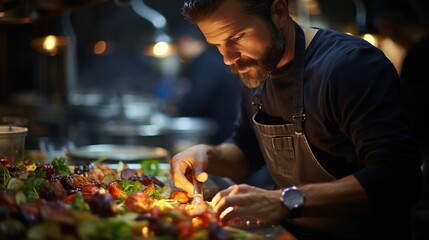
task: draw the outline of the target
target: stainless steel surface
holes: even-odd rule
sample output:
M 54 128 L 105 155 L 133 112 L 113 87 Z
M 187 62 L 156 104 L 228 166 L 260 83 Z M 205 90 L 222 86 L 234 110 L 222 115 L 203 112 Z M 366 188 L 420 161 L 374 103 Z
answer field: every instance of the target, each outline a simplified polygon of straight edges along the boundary
M 97 145 L 92 145 L 80 147 L 77 148 L 68 152 L 67 155 L 73 163 L 79 163 L 89 161 L 103 160 L 104 163 L 116 163 L 120 161 L 124 162 L 125 164 L 134 163 L 139 163 L 144 160 L 148 160 L 151 159 L 155 160 L 159 160 L 163 162 L 167 162 L 169 154 L 167 150 L 159 147 L 139 146 L 116 145 L 112 144 L 101 144 Z
M 25 148 L 25 138 L 27 134 L 28 130 L 27 128 L 14 126 L 0 126 L 0 158 L 4 158 L 9 160 L 15 162 L 22 160 Z
M 169 163 L 159 163 L 159 167 L 161 171 L 168 172 L 170 170 L 170 166 Z M 133 169 L 141 169 L 141 164 L 139 163 L 128 163 L 127 166 L 128 168 Z M 120 163 L 107 163 L 106 165 L 111 168 L 116 169 L 118 169 L 118 164 Z
M 170 118 L 153 113 L 150 120 L 145 122 L 117 121 L 110 121 L 84 122 L 80 125 L 71 126 L 70 132 L 71 139 L 77 146 L 81 145 L 96 144 L 111 144 L 134 145 L 140 145 L 161 147 L 167 149 L 172 155 L 193 145 L 200 143 L 210 143 L 210 138 L 216 130 L 216 125 L 211 121 L 207 119 L 187 117 Z M 87 144 L 81 144 L 82 139 L 89 139 Z

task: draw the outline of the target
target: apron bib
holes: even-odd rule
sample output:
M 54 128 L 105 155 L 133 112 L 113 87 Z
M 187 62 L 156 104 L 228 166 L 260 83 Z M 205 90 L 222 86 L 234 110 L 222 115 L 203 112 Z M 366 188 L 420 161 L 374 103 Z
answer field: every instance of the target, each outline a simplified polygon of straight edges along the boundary
M 255 107 L 255 112 L 253 116 L 253 121 L 257 137 L 260 143 L 267 167 L 278 188 L 282 188 L 294 185 L 299 185 L 318 182 L 326 182 L 336 180 L 319 163 L 312 152 L 303 131 L 302 123 L 305 119 L 305 115 L 303 109 L 303 86 L 305 39 L 304 33 L 301 28 L 297 27 L 297 45 L 295 57 L 295 65 L 296 69 L 293 75 L 293 117 L 294 123 L 270 125 L 258 121 L 258 115 L 263 106 L 262 99 L 262 94 L 265 84 L 257 88 L 252 100 Z

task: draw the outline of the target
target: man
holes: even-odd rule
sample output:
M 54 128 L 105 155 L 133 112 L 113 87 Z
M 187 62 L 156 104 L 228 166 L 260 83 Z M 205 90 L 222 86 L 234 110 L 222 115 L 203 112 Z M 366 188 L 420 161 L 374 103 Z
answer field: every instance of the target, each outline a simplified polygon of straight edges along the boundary
M 358 38 L 324 29 L 310 28 L 298 25 L 289 17 L 287 0 L 252 1 L 248 0 L 185 0 L 183 13 L 188 20 L 196 24 L 204 34 L 208 43 L 216 46 L 233 72 L 238 73 L 247 88 L 243 89 L 240 117 L 236 124 L 233 137 L 227 142 L 216 146 L 196 145 L 174 156 L 171 163 L 171 169 L 175 185 L 192 194 L 193 186 L 185 176 L 194 175 L 200 181 L 204 181 L 209 173 L 235 178 L 246 177 L 265 163 L 278 187 L 274 190 L 264 189 L 242 184 L 220 191 L 212 200 L 213 208 L 225 222 L 237 217 L 252 217 L 268 221 L 279 221 L 299 239 L 407 239 L 410 234 L 407 223 L 409 211 L 419 195 L 422 181 L 420 167 L 421 161 L 416 141 L 397 102 L 399 91 L 399 79 L 394 67 L 378 49 Z

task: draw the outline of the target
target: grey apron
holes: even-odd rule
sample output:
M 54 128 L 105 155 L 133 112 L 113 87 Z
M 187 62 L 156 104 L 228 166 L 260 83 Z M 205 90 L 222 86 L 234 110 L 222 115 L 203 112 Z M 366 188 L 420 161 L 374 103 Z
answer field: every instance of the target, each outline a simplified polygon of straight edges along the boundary
M 262 94 L 265 85 L 260 86 L 255 92 L 253 102 L 255 109 L 255 113 L 253 117 L 253 121 L 257 136 L 260 143 L 267 167 L 273 179 L 279 188 L 283 188 L 293 185 L 299 185 L 318 182 L 327 182 L 335 180 L 319 163 L 312 152 L 303 131 L 303 126 L 302 124 L 305 119 L 305 115 L 303 109 L 303 86 L 305 38 L 301 28 L 296 28 L 298 37 L 296 41 L 297 45 L 295 57 L 295 64 L 296 70 L 294 71 L 293 88 L 293 114 L 292 118 L 295 122 L 287 124 L 269 125 L 257 121 L 257 115 L 262 108 L 263 111 Z
M 255 91 L 253 98 L 253 104 L 255 108 L 253 119 L 256 135 L 260 144 L 267 168 L 278 188 L 282 188 L 294 185 L 298 186 L 311 183 L 330 182 L 336 179 L 324 169 L 319 163 L 311 150 L 303 130 L 303 123 L 306 117 L 303 110 L 303 97 L 305 36 L 301 28 L 297 27 L 297 45 L 295 57 L 295 66 L 296 68 L 293 81 L 293 123 L 271 125 L 258 122 L 258 115 L 263 108 L 262 95 L 265 85 L 259 87 Z M 361 225 L 362 219 L 354 218 L 351 220 L 323 218 L 310 218 L 298 218 L 286 221 L 294 226 L 322 230 L 320 231 L 336 232 L 340 231 L 351 232 L 361 232 L 363 229 Z

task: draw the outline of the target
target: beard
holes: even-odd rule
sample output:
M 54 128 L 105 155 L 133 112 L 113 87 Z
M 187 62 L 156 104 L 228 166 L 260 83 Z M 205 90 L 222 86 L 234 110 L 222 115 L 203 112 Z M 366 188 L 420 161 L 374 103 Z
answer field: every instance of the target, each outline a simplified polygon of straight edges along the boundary
M 255 88 L 266 82 L 266 80 L 270 78 L 273 71 L 283 55 L 285 48 L 285 39 L 282 33 L 278 27 L 272 22 L 270 22 L 270 31 L 271 39 L 270 43 L 262 57 L 259 59 L 239 60 L 235 63 L 229 66 L 232 73 L 239 74 L 242 81 L 247 87 L 251 88 Z M 239 71 L 245 69 L 248 68 L 248 71 L 241 73 Z

